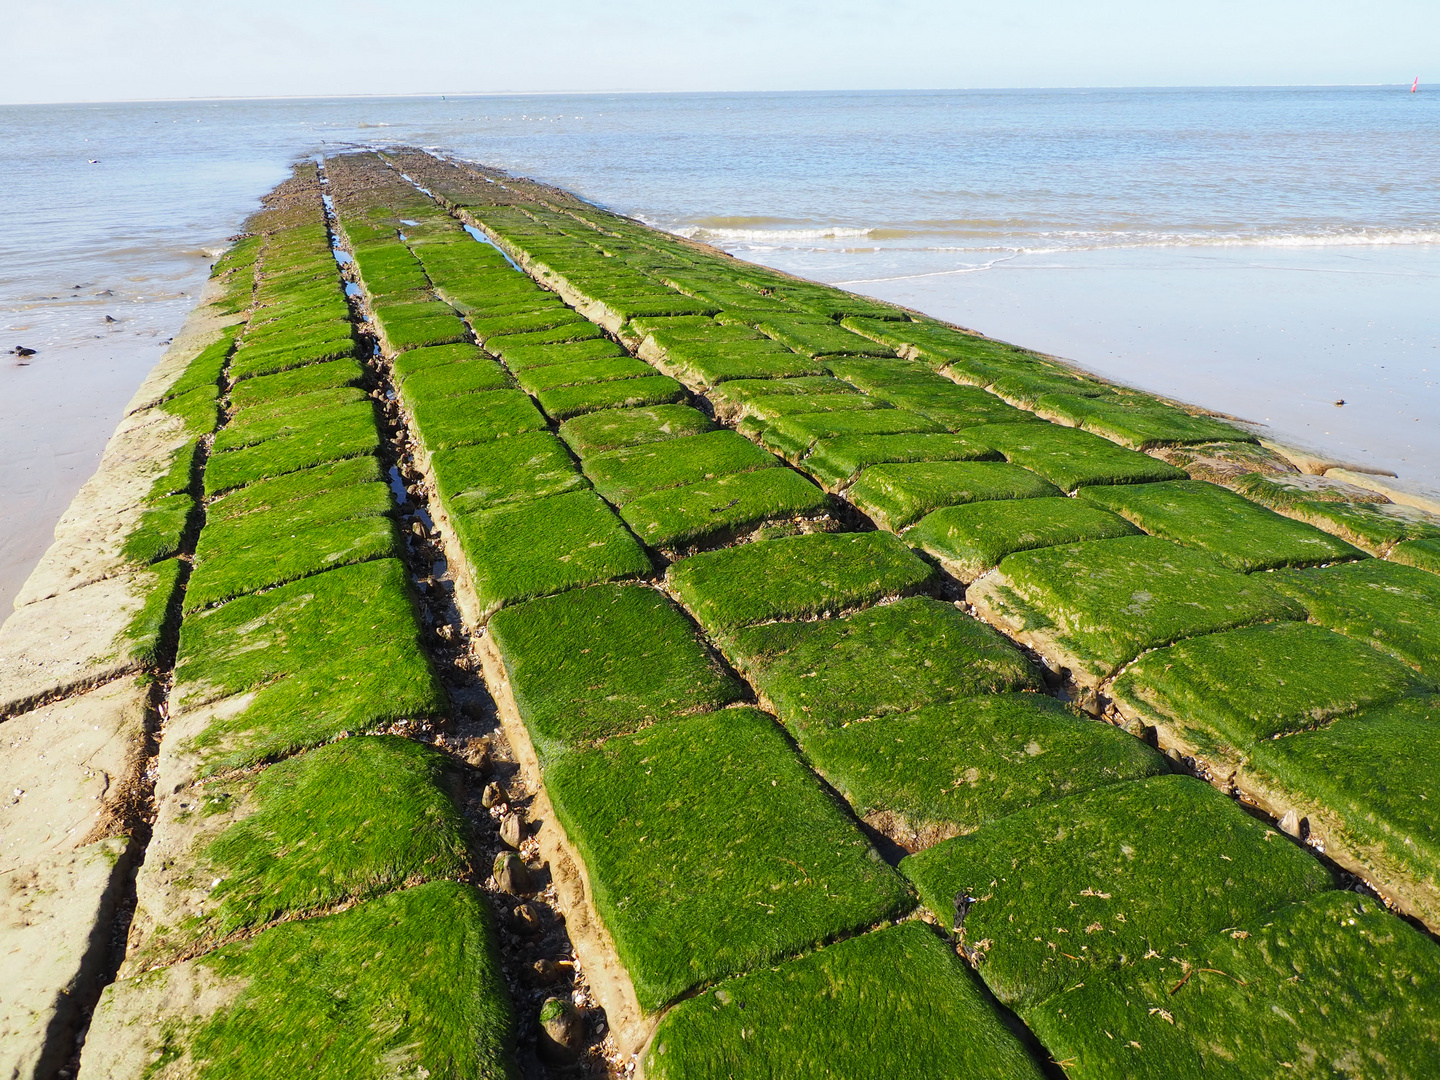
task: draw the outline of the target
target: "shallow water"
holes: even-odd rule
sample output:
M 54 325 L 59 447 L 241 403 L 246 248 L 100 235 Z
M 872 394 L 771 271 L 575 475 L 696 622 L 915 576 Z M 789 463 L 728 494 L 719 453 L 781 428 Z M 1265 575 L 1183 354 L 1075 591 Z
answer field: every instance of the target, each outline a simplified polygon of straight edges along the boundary
M 1440 332 L 1431 313 L 1439 288 L 1440 93 L 1410 95 L 1397 88 L 1195 90 L 899 92 L 804 94 L 620 95 L 202 102 L 0 107 L 7 215 L 0 233 L 0 348 L 37 348 L 27 364 L 0 351 L 0 448 L 11 467 L 0 474 L 0 612 L 48 542 L 49 529 L 93 467 L 128 398 L 184 318 L 215 254 L 296 156 L 354 145 L 418 142 L 561 184 L 616 210 L 717 244 L 745 257 L 908 304 L 1142 386 L 1271 425 L 1280 437 L 1440 486 Z

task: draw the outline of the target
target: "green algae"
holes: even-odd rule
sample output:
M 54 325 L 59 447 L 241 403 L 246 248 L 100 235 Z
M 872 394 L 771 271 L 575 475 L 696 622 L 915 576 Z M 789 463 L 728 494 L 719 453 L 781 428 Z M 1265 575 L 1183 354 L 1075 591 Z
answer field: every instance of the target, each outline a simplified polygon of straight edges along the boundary
M 214 431 L 218 423 L 220 409 L 218 388 L 214 386 L 203 386 L 196 389 L 169 399 L 157 407 L 160 412 L 181 419 L 186 434 L 192 437 L 201 437 Z
M 695 987 L 769 963 L 906 911 L 913 903 L 904 882 L 880 860 L 861 832 L 843 816 L 768 717 L 752 709 L 729 709 L 664 723 L 561 758 L 548 769 L 546 783 L 559 820 L 586 863 L 593 897 L 644 1009 L 655 1010 Z
M 1157 537 L 1130 536 L 1016 552 L 1001 560 L 998 579 L 987 578 L 988 602 L 999 607 L 1003 618 L 1024 630 L 1040 630 L 1065 649 L 1093 675 L 1106 676 L 1147 649 L 1167 645 L 1180 639 L 1269 621 L 1302 618 L 1304 612 L 1261 575 L 1246 576 L 1231 570 L 1213 556 Z
M 886 408 L 870 411 L 821 411 L 775 416 L 759 432 L 760 439 L 769 448 L 795 462 L 801 462 L 818 441 L 827 439 L 876 437 L 911 434 L 943 432 L 944 426 L 919 414 L 900 409 Z M 976 446 L 978 456 L 999 458 L 998 454 L 985 447 Z
M 646 1076 L 658 1080 L 799 1080 L 817 1075 L 922 1080 L 943 1076 L 991 1080 L 1037 1078 L 1042 1074 L 955 955 L 926 927 L 913 921 L 836 944 L 804 958 L 738 978 L 672 1008 L 662 1020 L 645 1059 Z
M 1077 499 L 1043 498 L 1002 500 L 947 507 L 930 513 L 905 533 L 905 542 L 938 559 L 945 569 L 967 583 L 998 565 L 1004 557 L 1017 551 L 1138 534 L 1138 529 L 1121 517 Z
M 494 337 L 552 329 L 561 326 L 587 322 L 565 306 L 551 304 L 537 311 L 469 319 L 470 325 L 475 334 L 482 342 Z
M 678 714 L 715 710 L 741 699 L 745 688 L 715 660 L 684 616 L 659 591 L 641 586 L 599 585 L 502 609 L 492 617 L 488 630 L 505 666 L 516 705 L 543 762 L 553 759 L 572 747 L 588 745 Z
M 823 515 L 830 509 L 830 497 L 800 474 L 782 467 L 726 475 L 715 479 L 667 489 L 633 499 L 620 508 L 620 515 L 643 542 L 661 550 L 676 551 L 726 542 L 770 522 Z
M 1214 442 L 1257 442 L 1256 437 L 1232 425 L 1205 415 L 1196 415 L 1140 395 L 1090 397 L 1059 393 L 1041 395 L 1035 402 L 1035 409 L 1047 418 L 1053 417 L 1133 449 L 1145 450 L 1157 447 Z
M 417 401 L 411 407 L 414 430 L 430 453 L 545 430 L 547 425 L 544 417 L 525 393 L 517 389 L 485 391 L 457 396 Z
M 121 636 L 131 657 L 144 667 L 160 666 L 173 646 L 175 630 L 179 621 L 181 577 L 185 567 L 181 559 L 169 559 L 151 565 L 136 575 L 137 584 L 143 583 L 145 595 L 142 605 L 127 625 Z
M 477 346 L 469 343 L 457 343 L 448 345 L 427 347 L 411 350 L 397 356 L 393 362 L 393 371 L 402 384 L 413 374 L 454 363 L 486 359 L 486 353 Z
M 431 462 L 437 490 L 443 503 L 451 514 L 469 513 L 520 500 L 559 494 L 584 488 L 587 484 L 564 445 L 550 432 L 536 431 L 476 445 L 440 451 L 432 455 Z
M 762 541 L 691 557 L 671 565 L 666 574 L 667 584 L 709 633 L 766 621 L 831 615 L 882 599 L 932 591 L 938 584 L 933 570 L 890 533 L 815 534 Z
M 373 456 L 362 456 L 325 464 L 256 483 L 227 493 L 209 502 L 206 508 L 206 521 L 212 524 L 250 514 L 287 507 L 298 515 L 309 515 L 312 505 L 319 505 L 323 514 L 326 503 L 320 497 L 332 492 L 385 479 L 378 459 Z M 381 509 L 376 500 L 375 510 Z
M 1022 653 L 994 631 L 952 605 L 918 596 L 858 611 L 845 617 L 809 622 L 774 623 L 733 631 L 722 638 L 721 647 L 793 731 L 803 732 L 812 727 L 836 727 L 855 720 L 900 712 L 980 694 L 1041 688 L 1041 679 Z
M 652 374 L 645 377 L 624 378 L 619 380 L 563 387 L 538 391 L 536 398 L 545 412 L 557 421 L 562 422 L 572 417 L 601 410 L 638 408 L 684 402 L 690 396 L 684 386 L 676 380 L 667 376 Z
M 157 1056 L 158 1075 L 165 1076 L 165 1063 L 186 1052 L 201 1076 L 237 1080 L 275 1080 L 292 1077 L 314 1080 L 387 1080 L 397 1074 L 447 1080 L 511 1080 L 519 1074 L 514 1062 L 515 1024 L 496 945 L 494 920 L 480 894 L 472 886 L 438 882 L 389 894 L 336 915 L 279 925 L 247 941 L 222 947 L 197 962 L 220 979 L 239 987 L 238 997 L 188 1030 L 172 1032 Z
M 878 464 L 865 469 L 848 491 L 847 498 L 883 528 L 896 532 L 902 531 L 936 509 L 973 502 L 1058 496 L 1064 494 L 1050 482 L 1019 466 L 1005 463 L 950 460 L 946 461 Z
M 982 977 L 1000 1000 L 1017 1008 L 1032 1006 L 1106 971 L 1131 967 L 1151 953 L 1169 954 L 1198 939 L 1333 887 L 1330 873 L 1305 851 L 1245 813 L 1241 807 L 1202 781 L 1168 774 L 1112 785 L 1018 812 L 964 836 L 957 836 L 902 861 L 900 869 L 916 883 L 925 906 L 946 926 L 952 922 L 956 897 L 965 893 L 976 898 L 964 919 L 963 938 Z
M 648 556 L 610 507 L 592 491 L 582 490 L 512 503 L 455 517 L 455 532 L 473 572 L 476 593 L 482 609 L 488 613 L 504 605 L 616 579 L 645 576 L 653 570 Z
M 559 435 L 582 459 L 600 453 L 626 447 L 658 442 L 715 430 L 718 425 L 698 410 L 686 405 L 664 405 L 648 408 L 609 410 L 570 419 L 559 427 Z
M 512 350 L 521 350 L 541 346 L 547 346 L 589 340 L 603 337 L 603 333 L 599 327 L 587 320 L 577 320 L 545 330 L 511 334 L 488 340 L 486 350 L 499 355 L 508 365 Z
M 1440 574 L 1440 539 L 1421 539 L 1404 541 L 1395 545 L 1388 555 L 1390 561 L 1425 570 L 1434 574 Z
M 607 338 L 598 337 L 570 343 L 529 345 L 516 345 L 513 338 L 503 338 L 492 341 L 490 351 L 494 353 L 513 371 L 517 373 L 531 368 L 609 358 L 625 357 L 625 352 L 619 345 Z
M 207 345 L 189 362 L 173 384 L 167 389 L 163 397 L 167 399 L 206 387 L 219 387 L 230 355 L 236 342 L 234 334 L 242 328 L 238 325 L 227 327 L 222 331 L 223 337 Z
M 1187 480 L 1133 485 L 1082 488 L 1081 496 L 1131 521 L 1146 532 L 1207 550 L 1235 569 L 1248 572 L 1285 566 L 1306 566 L 1364 557 L 1362 552 L 1316 528 L 1282 516 L 1221 487 L 1202 481 Z
M 1269 575 L 1274 586 L 1303 606 L 1311 620 L 1399 658 L 1431 679 L 1440 679 L 1440 626 L 1434 615 L 1440 608 L 1440 578 L 1417 568 L 1375 560 L 1320 569 L 1287 571 Z
M 744 418 L 769 422 L 781 417 L 803 414 L 831 413 L 876 410 L 896 411 L 885 402 L 851 391 L 831 393 L 812 393 L 796 394 L 787 392 L 749 396 L 738 409 L 738 415 Z M 910 427 L 903 430 L 936 429 L 937 425 L 930 422 L 923 427 Z M 916 416 L 912 418 L 917 424 L 925 419 Z
M 835 354 L 870 356 L 893 356 L 892 350 L 845 329 L 828 318 L 811 318 L 768 313 L 753 323 L 760 331 L 795 350 L 811 357 Z
M 414 403 L 485 391 L 507 389 L 513 385 L 508 374 L 500 364 L 488 358 L 447 363 L 415 372 L 402 382 L 402 393 L 407 402 Z
M 1032 470 L 1067 491 L 1088 485 L 1137 483 L 1187 479 L 1183 471 L 1147 455 L 1121 447 L 1090 433 L 1051 424 L 1025 423 L 985 425 L 967 429 L 966 434 L 1000 451 L 1009 461 Z
M 359 346 L 349 334 L 349 324 L 337 320 L 331 336 L 319 338 L 307 344 L 269 348 L 258 345 L 237 349 L 231 358 L 228 369 L 229 378 L 237 380 L 281 372 L 313 364 L 358 356 Z
M 699 342 L 682 342 L 668 343 L 662 348 L 666 362 L 705 385 L 712 386 L 735 380 L 776 379 L 825 375 L 829 369 L 825 363 L 789 349 L 777 342 L 765 341 L 745 341 L 715 345 Z
M 920 842 L 968 833 L 1021 810 L 1107 785 L 1168 772 L 1165 758 L 1140 740 L 1036 692 L 967 698 L 838 728 L 815 727 L 804 732 L 801 746 L 814 766 L 864 818 L 885 815 Z
M 336 411 L 365 404 L 369 399 L 363 390 L 355 387 L 336 387 L 286 397 L 282 399 L 262 402 L 234 412 L 225 428 L 215 436 L 214 449 L 218 453 L 256 444 L 289 432 L 297 428 L 323 423 L 326 417 Z
M 1258 741 L 1321 725 L 1335 717 L 1433 687 L 1402 663 L 1366 645 L 1315 625 L 1283 622 L 1193 638 L 1142 656 L 1115 682 L 1114 699 L 1145 716 L 1158 719 L 1188 743 L 1232 759 Z
M 803 468 L 832 488 L 843 487 L 870 465 L 924 461 L 974 461 L 1001 460 L 999 453 L 962 435 L 943 433 L 914 432 L 893 434 L 829 435 L 813 441 L 803 459 Z M 804 418 L 788 418 L 775 426 L 781 431 L 792 422 L 805 423 Z M 865 416 L 882 416 L 890 414 L 876 413 Z
M 1234 486 L 1239 493 L 1286 516 L 1311 524 L 1356 546 L 1375 556 L 1382 556 L 1404 541 L 1417 539 L 1440 540 L 1440 527 L 1422 512 L 1392 506 L 1386 512 L 1375 507 L 1385 499 L 1377 496 L 1376 506 L 1348 501 L 1344 494 L 1298 488 L 1284 482 L 1285 477 L 1272 477 L 1255 473 L 1239 477 Z
M 1171 1080 L 1194 1077 L 1238 1078 L 1259 1076 L 1350 1077 L 1359 1080 L 1419 1080 L 1440 1070 L 1439 952 L 1431 940 L 1384 911 L 1376 901 L 1354 893 L 1330 891 L 1197 941 L 1181 955 L 1149 958 L 1114 976 L 1095 978 L 1027 1012 L 1026 1019 L 1072 1077 Z
M 550 365 L 524 370 L 517 375 L 517 381 L 526 391 L 533 394 L 562 387 L 597 383 L 655 375 L 655 369 L 643 362 L 629 357 L 614 357 L 602 359 Z
M 595 454 L 585 458 L 585 472 L 598 491 L 615 506 L 622 506 L 638 497 L 664 489 L 716 479 L 721 476 L 779 466 L 776 458 L 733 431 L 719 430 Z
M 232 388 L 229 395 L 232 407 L 241 410 L 316 391 L 361 385 L 366 376 L 365 370 L 358 360 L 352 358 L 316 364 L 277 374 L 243 380 Z
M 192 495 L 185 493 L 148 499 L 144 511 L 134 529 L 126 536 L 121 551 L 126 559 L 139 565 L 146 565 L 179 555 L 190 533 L 198 524 L 197 503 Z
M 254 695 L 218 712 L 193 744 L 205 759 L 205 773 L 244 767 L 324 743 L 341 734 L 379 730 L 398 721 L 444 714 L 447 701 L 422 651 L 403 564 L 392 558 L 339 568 L 188 616 L 182 625 L 172 704 L 178 712 L 239 695 Z
M 306 414 L 268 439 L 230 451 L 212 453 L 206 465 L 204 487 L 207 495 L 214 495 L 233 488 L 339 460 L 373 454 L 379 449 L 380 439 L 372 405 L 367 401 L 337 408 L 307 410 Z

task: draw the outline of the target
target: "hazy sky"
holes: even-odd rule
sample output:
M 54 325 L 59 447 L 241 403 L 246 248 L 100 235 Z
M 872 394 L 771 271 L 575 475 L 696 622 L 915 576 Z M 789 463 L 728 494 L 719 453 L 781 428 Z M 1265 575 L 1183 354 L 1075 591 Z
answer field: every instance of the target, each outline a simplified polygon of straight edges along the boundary
M 871 0 L 724 0 L 699 5 L 673 0 L 504 0 L 258 0 L 200 3 L 190 0 L 72 0 L 68 3 L 0 0 L 9 43 L 0 102 L 21 102 L 186 97 L 616 90 L 759 90 L 1032 86 L 1394 83 L 1412 78 L 1440 82 L 1440 3 L 1435 0 L 1191 0 L 1182 4 L 1141 0 Z

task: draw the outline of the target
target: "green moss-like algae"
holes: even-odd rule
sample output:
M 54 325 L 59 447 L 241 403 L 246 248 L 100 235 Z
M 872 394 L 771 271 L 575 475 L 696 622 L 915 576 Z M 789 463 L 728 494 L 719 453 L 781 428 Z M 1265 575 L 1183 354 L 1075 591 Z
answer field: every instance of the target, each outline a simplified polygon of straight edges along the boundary
M 442 364 L 416 372 L 405 379 L 402 385 L 404 398 L 411 404 L 483 391 L 508 389 L 512 384 L 504 368 L 494 361 L 486 358 Z
M 233 408 L 243 409 L 317 391 L 359 385 L 365 378 L 365 369 L 356 359 L 343 359 L 309 366 L 278 374 L 243 380 L 232 388 L 229 395 Z
M 733 980 L 673 1008 L 661 1022 L 646 1058 L 646 1075 L 657 1080 L 807 1080 L 816 1076 L 884 1077 L 888 1080 L 928 1080 L 940 1076 L 993 1080 L 1040 1077 L 1041 1073 L 950 948 L 923 924 L 912 921 L 837 944 L 801 959 Z
M 775 623 L 734 631 L 722 643 L 725 651 L 775 707 L 779 716 L 794 731 L 814 726 L 836 726 L 865 717 L 878 716 L 983 693 L 1041 688 L 1039 677 L 1025 657 L 1001 635 L 947 603 L 914 596 L 838 618 L 809 622 Z
M 241 988 L 236 999 L 188 1031 L 171 1037 L 159 1055 L 157 1075 L 165 1077 L 164 1064 L 186 1051 L 205 1080 L 386 1080 L 399 1074 L 431 1077 L 435 1080 L 514 1080 L 514 1020 L 497 952 L 493 917 L 475 888 L 446 882 L 425 885 L 384 896 L 337 915 L 279 925 L 248 941 L 224 947 L 197 961 L 216 976 Z
M 638 408 L 684 402 L 689 395 L 681 383 L 667 376 L 652 374 L 647 376 L 555 388 L 538 392 L 535 396 L 547 414 L 562 422 L 572 417 L 600 410 Z
M 1043 415 L 1057 418 L 1133 449 L 1141 450 L 1157 447 L 1220 441 L 1235 442 L 1256 442 L 1256 437 L 1222 421 L 1203 415 L 1195 415 L 1140 395 L 1117 397 L 1113 396 L 1091 397 L 1059 393 L 1042 395 L 1035 400 L 1035 408 Z
M 496 612 L 488 628 L 505 665 L 515 702 L 542 758 L 552 758 L 568 748 L 623 734 L 670 715 L 716 709 L 739 700 L 745 690 L 711 655 L 683 615 L 658 591 L 641 586 L 600 585 L 522 604 Z
M 1043 498 L 1000 500 L 945 507 L 926 516 L 905 534 L 905 541 L 940 560 L 947 569 L 966 582 L 974 579 L 1014 552 L 1069 543 L 1138 534 L 1138 529 L 1117 515 L 1073 498 Z
M 879 859 L 864 836 L 839 812 L 769 718 L 750 709 L 729 709 L 660 724 L 559 759 L 547 773 L 547 786 L 562 825 L 586 862 L 595 900 L 633 982 L 642 1008 L 656 1010 L 691 988 L 768 963 L 903 912 L 912 903 L 904 883 Z
M 859 437 L 892 436 L 918 433 L 938 433 L 944 430 L 943 425 L 917 413 L 895 407 L 869 410 L 805 411 L 775 416 L 761 424 L 753 420 L 741 421 L 744 426 L 755 426 L 763 444 L 794 462 L 800 462 L 819 440 Z M 976 457 L 999 457 L 994 452 L 978 446 Z M 849 401 L 849 396 L 837 396 L 836 400 Z M 811 399 L 798 398 L 802 405 Z
M 1121 447 L 1090 433 L 1051 424 L 1023 423 L 986 425 L 967 429 L 965 433 L 1003 453 L 1009 461 L 1032 470 L 1067 491 L 1088 485 L 1154 482 L 1168 480 L 1182 480 L 1187 477 L 1182 470 L 1141 453 Z
M 372 731 L 403 719 L 443 714 L 447 701 L 421 649 L 403 566 L 398 560 L 382 559 L 330 571 L 189 616 L 182 627 L 173 701 L 178 711 L 249 692 L 255 695 L 236 710 L 222 709 L 195 741 L 209 771 L 240 767 L 328 741 L 340 733 Z
M 1096 977 L 1028 1012 L 1026 1018 L 1057 1059 L 1064 1059 L 1068 1076 L 1090 1080 L 1122 1076 L 1146 1080 L 1272 1076 L 1366 1080 L 1420 1080 L 1440 1070 L 1440 952 L 1432 941 L 1388 913 L 1375 901 L 1355 893 L 1331 891 L 1194 942 L 1181 955 L 1152 957 L 1113 977 Z
M 189 533 L 198 523 L 197 505 L 193 496 L 186 493 L 149 499 L 146 507 L 135 527 L 126 537 L 122 549 L 124 557 L 139 565 L 145 565 L 178 555 Z
M 533 394 L 568 386 L 575 386 L 656 375 L 655 369 L 642 361 L 626 356 L 548 365 L 521 370 L 517 376 L 517 382 L 528 392 Z
M 912 834 L 920 837 L 965 834 L 1017 811 L 1099 787 L 1168 771 L 1164 757 L 1136 738 L 1038 693 L 1020 693 L 968 698 L 837 728 L 816 727 L 806 730 L 801 745 L 814 765 L 862 816 L 890 813 Z
M 999 461 L 999 453 L 960 434 L 940 433 L 899 433 L 826 436 L 812 443 L 803 460 L 802 468 L 833 488 L 844 486 L 866 468 L 875 464 L 932 461 Z
M 646 444 L 715 430 L 718 425 L 699 411 L 687 405 L 664 405 L 650 408 L 607 410 L 569 420 L 560 426 L 559 435 L 581 458 L 627 446 Z
M 402 384 L 413 374 L 456 363 L 485 359 L 486 355 L 478 346 L 468 343 L 455 343 L 447 345 L 427 347 L 408 351 L 396 357 L 393 362 L 393 372 Z
M 587 484 L 564 445 L 550 432 L 537 431 L 434 453 L 431 461 L 440 497 L 451 513 L 469 513 L 524 499 L 536 498 L 584 488 Z
M 329 516 L 331 509 L 326 495 L 356 486 L 385 480 L 377 457 L 361 456 L 298 471 L 232 491 L 211 501 L 206 508 L 206 521 L 211 525 L 250 514 L 285 508 L 300 521 Z M 367 489 L 368 497 L 374 499 L 373 489 Z
M 1352 502 L 1348 496 L 1354 491 L 1316 489 L 1290 484 L 1285 477 L 1253 473 L 1238 478 L 1234 487 L 1243 495 L 1286 516 L 1309 523 L 1358 547 L 1373 555 L 1382 556 L 1404 541 L 1421 539 L 1440 540 L 1440 525 L 1431 517 L 1411 508 L 1391 506 L 1382 510 L 1379 502 Z
M 721 430 L 668 440 L 662 443 L 647 443 L 588 456 L 585 461 L 585 473 L 601 494 L 614 505 L 621 506 L 637 497 L 664 489 L 713 480 L 721 476 L 780 465 L 775 457 L 733 431 Z
M 1185 776 L 1158 776 L 1103 788 L 1016 813 L 968 835 L 956 837 L 903 860 L 900 867 L 918 886 L 925 904 L 945 926 L 952 922 L 956 895 L 966 893 L 977 899 L 964 919 L 964 940 L 975 954 L 982 977 L 1001 1000 L 1018 1008 L 1033 1005 L 1106 970 L 1134 965 L 1149 953 L 1171 953 L 1185 944 L 1332 887 L 1331 875 L 1305 851 L 1246 814 L 1242 808 L 1208 785 Z
M 663 550 L 678 550 L 722 543 L 771 521 L 822 515 L 828 511 L 831 498 L 802 475 L 789 469 L 775 468 L 733 474 L 706 481 L 667 489 L 634 499 L 619 509 L 622 517 L 645 543 Z
M 939 507 L 1006 499 L 1044 498 L 1063 494 L 1054 485 L 1032 472 L 1013 464 L 969 461 L 939 461 L 873 465 L 866 469 L 849 490 L 847 498 L 884 528 L 898 533 Z
M 1440 574 L 1440 539 L 1419 539 L 1404 541 L 1396 545 L 1387 556 L 1391 561 L 1425 570 L 1435 574 Z
M 309 410 L 293 423 L 266 439 L 225 452 L 213 452 L 207 462 L 204 482 L 207 495 L 213 495 L 237 487 L 330 462 L 372 454 L 378 450 L 380 439 L 372 407 L 367 401 L 352 405 Z
M 666 573 L 668 584 L 710 633 L 775 619 L 789 619 L 831 615 L 890 596 L 904 596 L 933 590 L 937 584 L 935 572 L 890 533 L 816 534 L 763 541 L 695 556 L 673 564 Z
M 431 452 L 486 442 L 491 440 L 545 429 L 547 425 L 544 417 L 524 392 L 517 389 L 501 389 L 419 401 L 412 404 L 413 427 L 426 447 Z
M 136 584 L 145 590 L 144 601 L 123 632 L 125 647 L 136 661 L 145 666 L 158 665 L 173 644 L 175 628 L 180 616 L 179 590 L 184 564 L 180 559 L 169 559 L 152 564 L 135 575 Z

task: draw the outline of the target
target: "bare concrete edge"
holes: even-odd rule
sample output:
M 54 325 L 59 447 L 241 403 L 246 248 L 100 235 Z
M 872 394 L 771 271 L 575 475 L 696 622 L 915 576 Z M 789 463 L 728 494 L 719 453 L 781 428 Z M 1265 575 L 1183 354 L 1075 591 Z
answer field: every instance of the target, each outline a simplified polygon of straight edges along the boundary
M 595 908 L 586 866 L 558 821 L 544 786 L 538 759 L 529 735 L 519 716 L 502 661 L 487 633 L 476 637 L 476 647 L 487 687 L 495 702 L 502 729 L 511 746 L 527 787 L 535 793 L 530 816 L 542 856 L 547 860 L 566 921 L 566 929 L 590 987 L 605 1010 L 609 1028 L 622 1054 L 639 1055 L 658 1026 L 659 1016 L 647 1016 L 638 1001 L 632 981 L 620 961 L 611 936 Z
M 1417 489 L 1415 485 L 1398 479 L 1392 475 L 1358 470 L 1353 466 L 1340 466 L 1326 469 L 1323 476 L 1372 490 L 1384 495 L 1394 503 L 1408 506 L 1440 516 L 1440 495 L 1432 495 Z
M 126 416 L 157 403 L 177 380 L 192 360 L 206 347 L 219 339 L 221 329 L 232 321 L 243 321 L 239 315 L 225 315 L 215 305 L 225 291 L 216 278 L 209 278 L 201 290 L 199 298 L 166 351 L 150 372 L 132 397 L 125 410 Z

